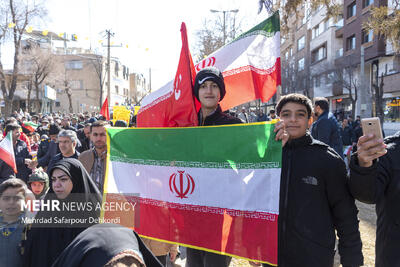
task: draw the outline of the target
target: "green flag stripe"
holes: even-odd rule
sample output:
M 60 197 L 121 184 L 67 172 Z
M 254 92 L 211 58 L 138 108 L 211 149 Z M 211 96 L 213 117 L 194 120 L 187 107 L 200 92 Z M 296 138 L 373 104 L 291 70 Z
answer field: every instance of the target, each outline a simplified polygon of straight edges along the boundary
M 257 25 L 248 31 L 244 33 L 239 36 L 234 40 L 231 42 L 234 42 L 246 37 L 253 35 L 263 35 L 267 37 L 271 37 L 275 35 L 275 33 L 280 31 L 280 23 L 279 12 L 275 12 L 274 14 L 267 19 Z
M 274 140 L 273 125 L 269 124 L 255 124 L 253 125 L 245 125 L 214 127 L 168 128 L 159 128 L 155 129 L 147 128 L 123 129 L 107 128 L 110 139 L 110 157 L 112 161 L 126 162 L 149 165 L 174 166 L 181 166 L 227 168 L 249 168 L 259 166 L 259 168 L 280 167 L 281 163 L 281 143 Z

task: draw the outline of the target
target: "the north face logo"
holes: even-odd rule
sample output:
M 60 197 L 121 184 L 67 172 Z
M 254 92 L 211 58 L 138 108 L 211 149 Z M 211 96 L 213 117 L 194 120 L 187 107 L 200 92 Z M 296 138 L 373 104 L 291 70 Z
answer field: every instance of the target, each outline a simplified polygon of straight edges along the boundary
M 314 185 L 318 185 L 318 182 L 317 178 L 309 176 L 302 178 L 303 182 L 307 184 Z

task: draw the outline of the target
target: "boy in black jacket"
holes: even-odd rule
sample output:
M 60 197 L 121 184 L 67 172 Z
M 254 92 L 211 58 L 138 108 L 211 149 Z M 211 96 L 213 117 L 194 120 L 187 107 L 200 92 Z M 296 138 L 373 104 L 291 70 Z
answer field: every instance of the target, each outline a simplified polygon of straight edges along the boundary
M 346 267 L 363 265 L 362 246 L 358 227 L 357 210 L 354 200 L 347 187 L 347 180 L 345 164 L 339 155 L 330 147 L 323 143 L 312 138 L 308 131 L 311 121 L 312 103 L 306 96 L 298 94 L 292 94 L 281 97 L 276 109 L 281 121 L 276 125 L 277 139 L 283 139 L 281 184 L 280 191 L 280 210 L 278 226 L 278 267 L 333 267 L 335 250 L 336 230 L 339 238 L 338 246 L 342 265 Z

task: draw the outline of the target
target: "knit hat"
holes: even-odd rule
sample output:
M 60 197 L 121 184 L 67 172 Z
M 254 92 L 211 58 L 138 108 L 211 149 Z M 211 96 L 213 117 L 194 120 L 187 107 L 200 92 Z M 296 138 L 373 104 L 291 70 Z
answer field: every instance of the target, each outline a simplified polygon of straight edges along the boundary
M 199 91 L 200 85 L 207 81 L 211 81 L 215 82 L 218 86 L 220 90 L 220 102 L 224 97 L 226 92 L 225 87 L 225 85 L 222 73 L 217 68 L 213 67 L 207 67 L 200 70 L 195 77 L 194 92 L 195 97 L 199 100 Z

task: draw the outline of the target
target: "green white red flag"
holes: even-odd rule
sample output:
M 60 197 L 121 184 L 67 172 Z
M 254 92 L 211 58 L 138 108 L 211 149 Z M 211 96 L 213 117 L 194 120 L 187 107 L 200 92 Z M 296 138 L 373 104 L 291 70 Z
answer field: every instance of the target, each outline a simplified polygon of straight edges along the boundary
M 277 240 L 281 163 L 281 143 L 274 140 L 274 124 L 266 122 L 247 125 L 243 124 L 209 127 L 157 128 L 143 128 L 125 129 L 107 128 L 108 143 L 108 153 L 104 200 L 108 202 L 111 195 L 125 196 L 129 200 L 138 204 L 134 217 L 125 222 L 129 223 L 135 222 L 134 226 L 119 222 L 125 226 L 132 226 L 141 236 L 156 240 L 179 244 L 189 247 L 276 265 L 277 261 Z M 104 218 L 111 219 L 115 214 L 105 211 Z
M 22 123 L 22 127 L 23 127 L 28 130 L 28 131 L 33 132 L 36 130 L 39 125 L 34 123 L 31 121 L 26 121 Z
M 205 67 L 213 66 L 222 71 L 226 86 L 226 95 L 220 104 L 222 109 L 226 110 L 244 103 L 258 99 L 267 102 L 276 92 L 278 86 L 281 85 L 280 54 L 280 26 L 279 13 L 277 12 L 258 25 L 247 31 L 231 42 L 213 53 L 194 66 L 196 73 Z M 143 99 L 141 108 L 138 113 L 138 127 L 162 126 L 162 122 L 157 121 L 164 118 L 164 114 L 169 113 L 170 106 L 166 104 L 174 93 L 173 80 L 166 85 Z M 191 99 L 186 99 L 186 101 L 191 101 Z M 151 123 L 149 118 L 152 118 Z
M 12 131 L 9 131 L 8 133 L 3 139 L 0 143 L 0 159 L 2 160 L 13 169 L 14 173 L 17 173 L 17 169 L 14 152 L 12 137 Z

